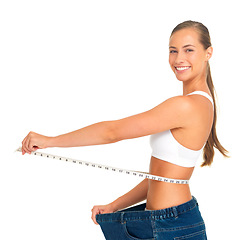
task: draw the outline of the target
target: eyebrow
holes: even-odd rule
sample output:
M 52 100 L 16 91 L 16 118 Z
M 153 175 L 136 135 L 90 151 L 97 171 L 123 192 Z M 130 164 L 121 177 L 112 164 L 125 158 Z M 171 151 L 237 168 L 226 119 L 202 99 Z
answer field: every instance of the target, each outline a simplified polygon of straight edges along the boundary
M 188 45 L 185 45 L 181 48 L 191 47 L 195 47 L 195 46 L 191 44 L 186 44 Z M 168 47 L 171 48 L 177 49 L 175 48 L 177 47 L 172 46 Z

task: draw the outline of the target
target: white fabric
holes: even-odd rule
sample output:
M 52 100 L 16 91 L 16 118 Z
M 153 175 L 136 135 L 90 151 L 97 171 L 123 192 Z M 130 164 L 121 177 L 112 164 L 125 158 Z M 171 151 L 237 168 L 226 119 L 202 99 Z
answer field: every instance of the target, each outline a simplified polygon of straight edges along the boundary
M 209 100 L 214 106 L 214 103 L 212 97 L 210 95 L 203 91 L 195 91 L 187 95 L 201 95 L 209 99 Z
M 183 146 L 175 139 L 170 130 L 168 130 L 163 132 L 152 135 L 151 135 L 150 139 L 150 143 L 152 148 L 152 156 L 179 166 L 186 167 L 193 167 L 195 166 L 198 159 L 202 152 L 204 146 L 199 150 L 192 150 Z M 189 94 L 187 95 L 191 95 L 196 94 L 201 95 L 209 99 L 213 105 L 213 101 L 212 99 L 208 94 L 202 91 L 196 91 Z

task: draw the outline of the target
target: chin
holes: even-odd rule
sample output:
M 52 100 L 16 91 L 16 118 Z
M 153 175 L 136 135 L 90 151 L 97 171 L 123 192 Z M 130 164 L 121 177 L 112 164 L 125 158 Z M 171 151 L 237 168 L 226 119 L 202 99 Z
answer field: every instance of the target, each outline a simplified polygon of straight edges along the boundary
M 180 82 L 185 82 L 190 81 L 190 78 L 186 77 L 188 78 L 180 76 L 179 76 L 176 75 L 177 80 L 182 81 Z

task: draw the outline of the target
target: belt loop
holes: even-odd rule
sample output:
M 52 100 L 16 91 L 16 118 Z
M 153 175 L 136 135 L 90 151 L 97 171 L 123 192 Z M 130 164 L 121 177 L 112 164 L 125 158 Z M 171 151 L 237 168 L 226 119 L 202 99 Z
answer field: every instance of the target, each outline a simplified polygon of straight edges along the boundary
M 121 224 L 124 224 L 125 223 L 124 218 L 124 213 L 122 211 L 121 216 Z
M 175 218 L 178 218 L 178 214 L 177 209 L 176 207 L 172 207 L 172 211 Z

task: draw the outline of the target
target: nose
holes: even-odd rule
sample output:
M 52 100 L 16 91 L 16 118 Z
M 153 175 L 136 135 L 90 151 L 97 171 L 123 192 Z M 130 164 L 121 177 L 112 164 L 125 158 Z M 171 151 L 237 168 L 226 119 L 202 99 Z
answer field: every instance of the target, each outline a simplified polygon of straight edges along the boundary
M 183 53 L 184 52 L 178 52 L 176 56 L 175 63 L 175 64 L 179 64 L 177 65 L 182 64 L 185 62 L 185 57 Z

